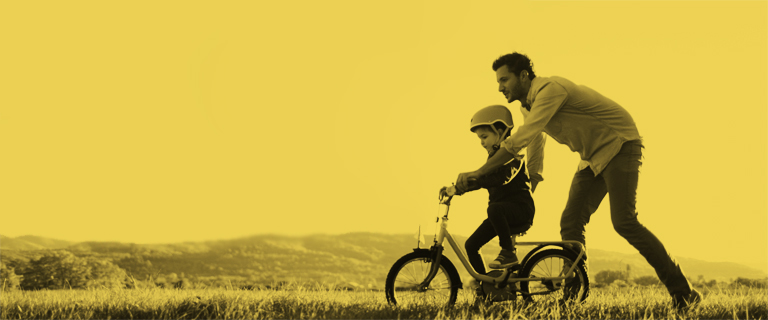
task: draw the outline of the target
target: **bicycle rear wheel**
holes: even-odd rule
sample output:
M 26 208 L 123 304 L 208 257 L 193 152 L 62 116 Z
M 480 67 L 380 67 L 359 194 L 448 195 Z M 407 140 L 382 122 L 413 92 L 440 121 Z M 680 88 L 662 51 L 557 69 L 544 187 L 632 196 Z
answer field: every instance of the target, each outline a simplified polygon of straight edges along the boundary
M 589 293 L 589 278 L 583 263 L 579 263 L 570 275 L 565 274 L 574 263 L 576 256 L 571 252 L 558 249 L 548 249 L 535 254 L 526 261 L 520 273 L 521 278 L 539 278 L 568 277 L 563 280 L 534 280 L 521 282 L 521 290 L 527 301 L 555 303 L 565 303 L 581 302 L 585 300 Z
M 429 250 L 420 250 L 405 255 L 395 262 L 387 276 L 385 290 L 388 302 L 393 305 L 406 306 L 427 304 L 432 305 L 452 305 L 456 302 L 458 290 L 461 286 L 460 276 L 451 262 L 445 256 L 441 257 L 438 271 L 434 278 L 426 288 L 420 285 L 429 273 L 432 265 L 431 254 Z

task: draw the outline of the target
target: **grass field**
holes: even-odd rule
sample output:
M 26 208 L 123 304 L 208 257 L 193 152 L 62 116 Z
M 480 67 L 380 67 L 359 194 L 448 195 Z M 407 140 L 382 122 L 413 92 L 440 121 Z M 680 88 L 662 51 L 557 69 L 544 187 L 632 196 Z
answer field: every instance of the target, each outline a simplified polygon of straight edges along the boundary
M 671 308 L 671 300 L 663 288 L 641 287 L 637 288 L 609 288 L 593 289 L 591 297 L 584 304 L 567 310 L 551 305 L 506 302 L 487 305 L 473 305 L 468 290 L 461 290 L 458 303 L 450 309 L 427 304 L 405 308 L 390 307 L 387 303 L 383 292 L 326 291 L 301 288 L 295 290 L 257 291 L 219 289 L 184 290 L 154 289 L 108 290 L 16 291 L 2 292 L 0 318 L 5 319 L 768 319 L 768 292 L 764 289 L 719 289 L 705 292 L 705 301 L 686 314 L 677 314 Z

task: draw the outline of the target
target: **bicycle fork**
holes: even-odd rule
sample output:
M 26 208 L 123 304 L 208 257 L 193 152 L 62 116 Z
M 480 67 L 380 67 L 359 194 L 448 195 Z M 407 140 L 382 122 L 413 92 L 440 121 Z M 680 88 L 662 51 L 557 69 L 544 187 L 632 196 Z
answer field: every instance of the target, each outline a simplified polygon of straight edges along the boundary
M 434 278 L 439 270 L 442 256 L 443 247 L 435 244 L 430 249 L 431 254 L 430 254 L 432 262 L 430 270 L 428 274 L 419 286 L 417 290 L 420 292 L 426 291 L 430 283 Z

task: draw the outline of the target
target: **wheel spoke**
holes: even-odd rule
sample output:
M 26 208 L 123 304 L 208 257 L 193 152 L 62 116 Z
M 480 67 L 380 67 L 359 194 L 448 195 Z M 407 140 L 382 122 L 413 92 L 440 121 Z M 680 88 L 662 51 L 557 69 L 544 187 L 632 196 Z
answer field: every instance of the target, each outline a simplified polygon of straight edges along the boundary
M 540 252 L 531 257 L 525 264 L 520 276 L 536 278 L 562 277 L 567 279 L 555 280 L 542 280 L 525 282 L 521 284 L 522 290 L 530 295 L 526 296 L 529 300 L 546 302 L 548 303 L 560 300 L 570 300 L 582 301 L 586 296 L 588 292 L 588 281 L 583 267 L 577 266 L 574 271 L 569 273 L 568 271 L 573 265 L 573 259 L 570 254 L 566 253 L 561 250 L 549 249 Z

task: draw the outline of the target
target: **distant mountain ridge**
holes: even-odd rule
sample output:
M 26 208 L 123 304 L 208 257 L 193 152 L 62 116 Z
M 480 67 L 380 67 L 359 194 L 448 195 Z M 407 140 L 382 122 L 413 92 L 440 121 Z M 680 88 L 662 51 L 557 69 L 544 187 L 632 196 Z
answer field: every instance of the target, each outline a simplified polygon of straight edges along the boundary
M 60 249 L 67 248 L 75 243 L 67 241 L 28 235 L 12 238 L 0 235 L 0 249 L 23 250 L 33 250 L 56 249 Z
M 417 243 L 414 235 L 365 233 L 350 233 L 341 235 L 313 235 L 297 237 L 274 235 L 262 235 L 226 240 L 169 244 L 141 244 L 110 242 L 82 242 L 78 243 L 33 236 L 11 238 L 0 235 L 0 250 L 4 259 L 24 257 L 30 258 L 40 254 L 41 250 L 66 249 L 78 255 L 94 255 L 108 258 L 136 277 L 142 279 L 151 275 L 176 273 L 207 279 L 220 278 L 224 276 L 260 283 L 285 280 L 310 279 L 320 282 L 337 281 L 366 284 L 376 286 L 380 284 L 391 266 L 399 257 L 412 251 Z M 766 278 L 766 272 L 735 263 L 725 262 L 710 262 L 680 257 L 678 260 L 689 278 L 693 280 L 701 276 L 708 280 L 728 281 L 737 277 L 750 278 Z M 633 277 L 656 274 L 640 254 L 625 254 L 590 248 L 589 253 L 589 268 L 591 276 L 602 270 L 626 270 L 629 265 Z M 483 250 L 484 258 L 489 261 L 495 258 L 498 248 L 492 244 Z M 460 260 L 448 248 L 445 253 L 459 270 L 463 271 Z M 529 248 L 520 247 L 518 256 L 522 259 Z M 458 243 L 464 243 L 465 238 L 457 236 Z M 467 279 L 466 272 L 462 272 L 462 279 Z

